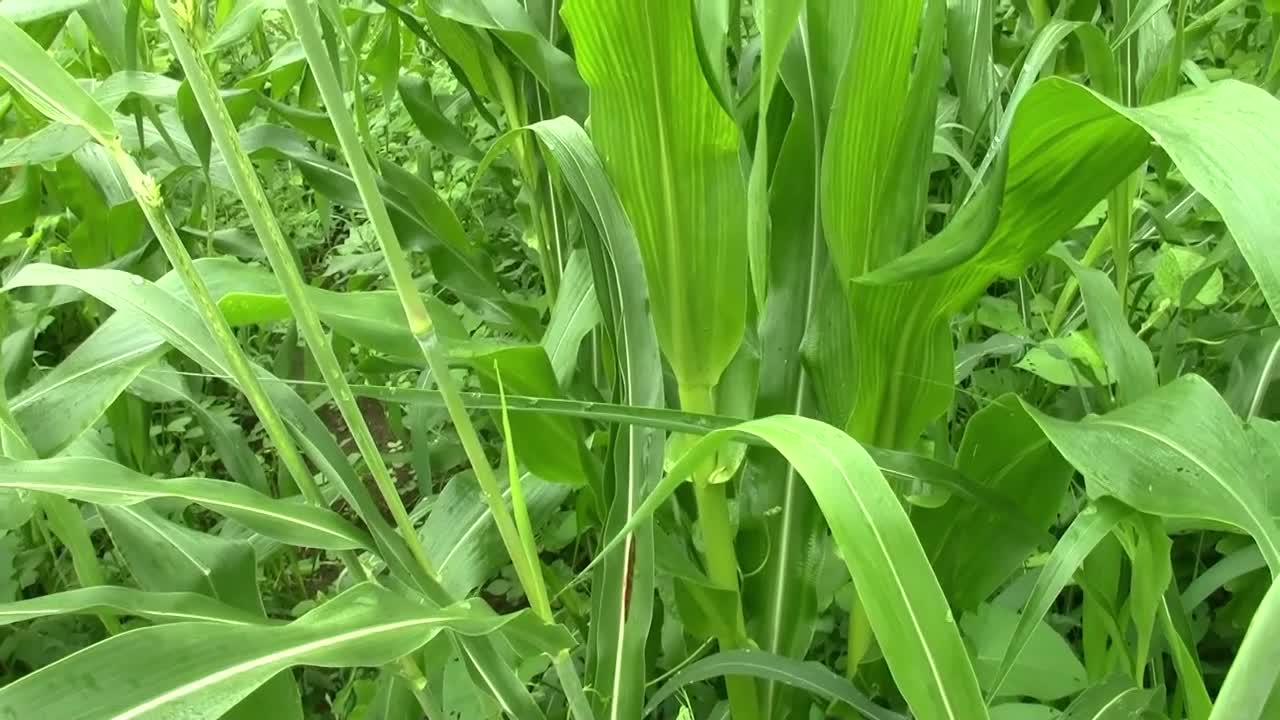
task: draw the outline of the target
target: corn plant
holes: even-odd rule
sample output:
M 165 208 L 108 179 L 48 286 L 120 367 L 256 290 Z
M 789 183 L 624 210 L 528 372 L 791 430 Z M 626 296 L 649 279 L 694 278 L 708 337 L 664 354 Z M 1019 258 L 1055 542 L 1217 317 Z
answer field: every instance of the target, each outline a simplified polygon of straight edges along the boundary
M 1271 2 L 1043 0 L 0 0 L 0 411 L 0 717 L 113 718 L 817 718 L 1269 718 L 1276 709 L 1280 536 L 1274 500 L 1280 445 L 1272 383 L 1280 340 L 1280 203 L 1280 14 Z

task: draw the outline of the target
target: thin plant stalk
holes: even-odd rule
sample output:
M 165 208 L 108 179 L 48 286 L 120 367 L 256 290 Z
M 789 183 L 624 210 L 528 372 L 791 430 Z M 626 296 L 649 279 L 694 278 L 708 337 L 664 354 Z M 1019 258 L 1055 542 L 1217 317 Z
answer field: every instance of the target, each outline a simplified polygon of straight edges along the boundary
M 156 2 L 162 26 L 169 38 L 215 141 L 223 156 L 236 189 L 244 200 L 248 214 L 295 318 L 298 329 L 308 346 L 343 418 L 346 423 L 402 538 L 416 561 L 428 575 L 435 575 L 393 480 L 352 393 L 317 315 L 305 295 L 306 284 L 267 201 L 265 193 L 250 165 L 206 63 L 196 53 L 168 0 Z
M 708 576 L 714 585 L 739 593 L 738 563 L 734 543 L 734 536 L 727 496 L 727 483 L 712 481 L 716 462 L 710 458 L 694 475 L 693 480 L 699 525 L 702 535 L 704 559 Z M 747 720 L 759 717 L 758 702 L 755 683 L 751 678 L 731 675 L 726 680 L 732 717 Z M 681 408 L 686 412 L 715 414 L 715 388 L 681 387 L 680 392 Z M 740 595 L 734 609 L 736 616 L 731 624 L 734 630 L 717 638 L 721 652 L 740 649 L 745 646 L 738 630 L 745 625 Z
M 502 498 L 502 491 L 493 468 L 490 464 L 439 342 L 430 313 L 417 290 L 408 259 L 399 241 L 377 183 L 372 166 L 362 147 L 337 74 L 325 49 L 318 21 L 305 0 L 287 0 L 286 5 L 321 97 L 328 110 L 342 150 L 373 228 L 412 334 L 416 339 L 445 403 L 449 415 L 490 509 L 502 540 L 527 596 L 536 597 L 543 582 L 539 568 L 533 567 L 523 550 L 517 523 Z M 573 672 L 566 652 L 560 652 L 554 659 L 558 673 Z M 534 610 L 546 622 L 554 621 L 548 601 Z M 542 586 L 541 596 L 546 598 L 546 589 Z

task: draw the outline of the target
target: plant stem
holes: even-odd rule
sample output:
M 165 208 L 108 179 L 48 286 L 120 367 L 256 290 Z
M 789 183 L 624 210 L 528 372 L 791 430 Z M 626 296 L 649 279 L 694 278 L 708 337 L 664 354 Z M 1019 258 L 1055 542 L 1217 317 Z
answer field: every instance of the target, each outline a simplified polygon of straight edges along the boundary
M 702 535 L 704 559 L 708 576 L 715 586 L 739 593 L 738 565 L 725 482 L 711 482 L 716 466 L 715 459 L 711 458 L 696 471 L 693 478 L 699 525 Z M 754 681 L 747 677 L 727 676 L 726 680 L 732 717 L 736 720 L 751 720 L 758 717 L 759 702 Z M 715 413 L 715 392 L 713 387 L 681 386 L 679 393 L 682 411 L 710 414 Z M 747 644 L 743 629 L 745 625 L 740 595 L 735 604 L 732 626 L 735 630 L 717 638 L 721 651 L 746 648 Z
M 156 2 L 162 23 L 217 145 L 225 160 L 229 172 L 295 318 L 298 329 L 312 353 L 324 380 L 394 520 L 396 528 L 415 560 L 429 576 L 434 573 L 393 480 L 352 393 L 315 310 L 306 296 L 306 283 L 270 207 L 263 189 L 245 153 L 207 64 L 194 50 L 167 0 Z
M 325 49 L 318 21 L 306 0 L 287 0 L 286 5 L 324 104 L 329 111 L 336 134 L 377 239 L 411 332 L 415 337 L 443 398 L 449 415 L 489 507 L 508 553 L 517 570 L 526 565 L 515 521 L 502 499 L 501 489 L 439 344 L 439 336 L 432 332 L 434 322 L 415 285 L 408 259 L 399 242 L 370 161 L 363 150 L 337 74 Z M 526 566 L 521 581 L 527 596 L 533 597 L 536 592 L 530 586 L 535 580 Z M 397 494 L 392 512 L 398 507 L 397 523 L 409 520 Z M 342 388 L 353 407 L 355 401 L 343 377 Z M 551 622 L 549 605 L 543 608 L 544 621 Z M 422 552 L 415 535 L 415 551 Z M 381 465 L 381 456 L 375 453 L 374 458 Z M 360 427 L 368 432 L 360 416 Z

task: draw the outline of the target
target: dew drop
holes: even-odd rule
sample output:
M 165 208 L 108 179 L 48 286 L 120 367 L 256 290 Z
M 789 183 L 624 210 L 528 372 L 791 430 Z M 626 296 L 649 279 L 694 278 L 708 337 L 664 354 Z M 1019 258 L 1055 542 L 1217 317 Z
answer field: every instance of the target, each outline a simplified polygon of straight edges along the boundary
M 143 278 L 135 275 L 131 278 L 132 283 L 136 286 L 140 286 L 144 284 Z

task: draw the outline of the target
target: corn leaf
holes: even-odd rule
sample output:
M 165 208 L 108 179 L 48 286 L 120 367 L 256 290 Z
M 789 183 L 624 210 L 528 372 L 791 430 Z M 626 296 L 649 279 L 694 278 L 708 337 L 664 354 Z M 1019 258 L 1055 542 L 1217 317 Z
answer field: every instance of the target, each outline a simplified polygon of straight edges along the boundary
M 575 42 L 581 71 L 592 91 L 592 138 L 634 228 L 647 276 L 653 319 L 661 346 L 682 388 L 714 388 L 737 350 L 744 332 L 747 289 L 746 254 L 739 245 L 745 234 L 745 186 L 738 157 L 740 133 L 718 102 L 700 69 L 689 2 L 660 0 L 644 4 L 621 0 L 570 0 L 562 12 Z
M 189 718 L 216 718 L 279 671 L 301 664 L 334 667 L 383 665 L 418 648 L 444 629 L 475 636 L 490 634 L 511 621 L 514 616 L 498 617 L 466 603 L 439 610 L 428 610 L 385 589 L 362 583 L 286 626 L 247 626 L 205 622 L 177 623 L 134 630 L 95 645 L 0 689 L 0 710 L 21 717 L 36 713 L 74 720 L 172 717 L 176 711 Z

